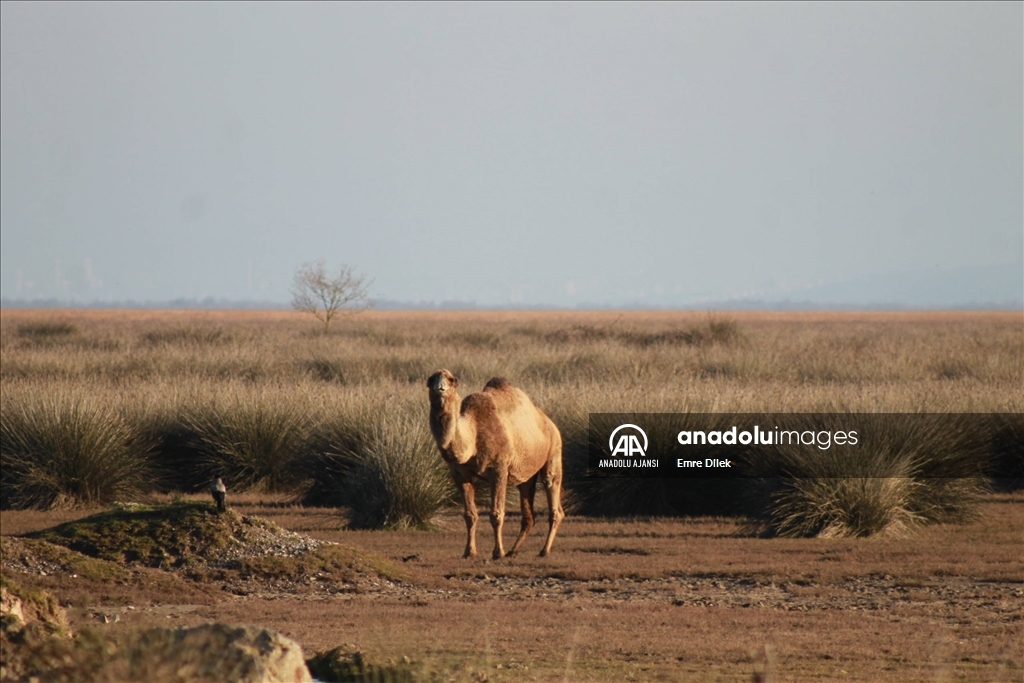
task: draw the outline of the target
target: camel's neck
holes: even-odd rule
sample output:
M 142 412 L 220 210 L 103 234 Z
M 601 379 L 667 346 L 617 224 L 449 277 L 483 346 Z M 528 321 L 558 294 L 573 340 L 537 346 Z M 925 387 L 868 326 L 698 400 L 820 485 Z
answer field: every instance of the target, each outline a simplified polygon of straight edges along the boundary
M 445 456 L 452 459 L 461 464 L 466 462 L 475 454 L 473 446 L 474 436 L 466 432 L 472 431 L 466 421 L 460 419 L 460 409 L 461 401 L 457 393 L 452 392 L 447 397 L 440 397 L 431 394 L 431 412 L 430 421 L 432 433 L 440 449 Z

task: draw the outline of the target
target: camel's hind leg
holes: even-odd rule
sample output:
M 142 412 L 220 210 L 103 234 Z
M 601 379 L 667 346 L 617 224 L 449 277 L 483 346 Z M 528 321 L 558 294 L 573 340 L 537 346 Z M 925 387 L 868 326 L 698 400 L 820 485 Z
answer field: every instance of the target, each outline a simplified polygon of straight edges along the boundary
M 535 475 L 529 480 L 517 486 L 520 494 L 522 520 L 520 533 L 515 543 L 507 555 L 512 555 L 516 553 L 534 526 L 535 521 L 534 516 L 534 502 L 537 480 L 539 475 Z
M 541 557 L 547 556 L 550 552 L 559 526 L 565 516 L 561 503 L 562 491 L 562 473 L 560 461 L 549 463 L 541 473 L 545 485 L 549 510 L 549 530 L 545 544 L 540 553 Z

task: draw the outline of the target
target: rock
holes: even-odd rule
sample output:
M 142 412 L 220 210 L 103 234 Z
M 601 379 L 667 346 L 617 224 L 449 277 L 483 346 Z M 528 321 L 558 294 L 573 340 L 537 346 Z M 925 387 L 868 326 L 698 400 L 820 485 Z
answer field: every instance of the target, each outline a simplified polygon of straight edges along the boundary
M 312 681 L 300 646 L 289 638 L 269 629 L 213 623 L 189 629 L 154 629 L 143 633 L 126 647 L 121 662 L 109 671 L 114 675 L 125 674 L 124 679 L 141 683 L 169 681 L 220 681 L 236 683 L 306 683 Z
M 44 591 L 25 590 L 3 577 L 3 584 L 0 588 L 0 680 L 25 680 L 33 670 L 33 660 L 37 651 L 52 642 L 54 646 L 50 650 L 59 651 L 70 642 L 67 638 L 69 632 L 66 615 L 53 596 Z
M 189 629 L 153 629 L 137 633 L 112 632 L 86 628 L 73 640 L 56 636 L 26 639 L 32 624 L 3 638 L 3 664 L 0 668 L 0 680 L 39 680 L 66 683 L 104 683 L 111 681 L 138 683 L 311 683 L 312 679 L 304 661 L 302 648 L 293 641 L 273 631 L 254 627 L 234 626 L 216 623 Z
M 19 624 L 25 624 L 25 619 L 24 611 L 21 599 L 9 592 L 5 586 L 0 589 L 0 616 L 6 623 L 9 619 Z
M 309 669 L 319 680 L 331 682 L 346 681 L 387 681 L 395 683 L 413 683 L 415 679 L 410 660 L 404 655 L 399 663 L 374 664 L 367 661 L 365 655 L 351 644 L 346 644 L 327 651 L 316 654 L 308 662 Z
M 0 588 L 0 615 L 5 625 L 5 630 L 17 630 L 29 626 L 36 627 L 42 632 L 64 635 L 69 632 L 68 622 L 65 610 L 61 608 L 56 599 L 46 591 L 26 590 L 9 581 L 5 581 L 5 585 Z

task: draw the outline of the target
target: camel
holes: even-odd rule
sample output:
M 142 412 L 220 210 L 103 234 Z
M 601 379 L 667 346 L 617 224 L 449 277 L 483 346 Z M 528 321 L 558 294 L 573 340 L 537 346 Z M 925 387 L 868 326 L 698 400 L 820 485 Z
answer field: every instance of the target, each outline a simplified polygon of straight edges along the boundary
M 538 478 L 543 482 L 547 494 L 550 527 L 540 557 L 549 555 L 559 526 L 565 515 L 561 504 L 562 486 L 562 443 L 558 428 L 524 393 L 502 378 L 489 379 L 482 392 L 471 394 L 461 401 L 457 392 L 458 380 L 449 370 L 440 370 L 428 378 L 431 430 L 441 454 L 463 496 L 467 534 L 464 558 L 474 558 L 477 553 L 476 544 L 477 512 L 474 483 L 477 478 L 487 482 L 491 489 L 491 522 L 495 535 L 494 560 L 505 556 L 502 536 L 507 484 L 517 485 L 520 493 L 522 517 L 520 532 L 508 555 L 516 554 L 534 525 L 533 505 Z

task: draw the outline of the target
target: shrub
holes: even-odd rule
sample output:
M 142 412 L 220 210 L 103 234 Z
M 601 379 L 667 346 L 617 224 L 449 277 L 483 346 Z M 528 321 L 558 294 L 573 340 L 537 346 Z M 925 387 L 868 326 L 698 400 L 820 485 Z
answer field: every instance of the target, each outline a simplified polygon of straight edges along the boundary
M 40 322 L 38 323 L 26 323 L 18 326 L 18 334 L 21 337 L 36 338 L 47 338 L 71 336 L 79 331 L 76 326 L 67 322 Z
M 444 339 L 445 344 L 453 344 L 471 348 L 477 348 L 492 349 L 497 348 L 504 342 L 504 338 L 500 335 L 493 332 L 482 330 L 472 330 L 449 334 Z
M 233 340 L 233 336 L 220 328 L 197 326 L 186 326 L 176 328 L 153 330 L 143 334 L 142 339 L 148 344 L 156 346 L 163 345 L 206 345 L 227 343 Z
M 253 395 L 239 395 L 230 403 L 193 409 L 185 418 L 186 427 L 193 435 L 195 446 L 200 453 L 200 470 L 206 479 L 221 476 L 230 490 L 280 492 L 289 490 L 297 483 L 295 464 L 307 443 L 310 423 L 294 402 L 269 400 Z
M 364 408 L 360 417 L 345 415 L 319 426 L 318 432 L 311 440 L 310 446 L 304 455 L 296 464 L 296 471 L 301 479 L 301 504 L 309 506 L 340 507 L 348 506 L 346 483 L 350 476 L 356 461 L 350 454 L 359 452 L 364 439 L 364 434 L 371 429 L 372 420 L 368 411 Z
M 726 345 L 741 339 L 742 335 L 735 320 L 724 318 L 719 318 L 709 315 L 705 324 L 692 326 L 687 329 L 678 329 L 654 333 L 632 332 L 620 334 L 620 338 L 625 342 L 644 348 L 659 345 L 673 345 L 710 346 L 716 344 Z
M 924 520 L 912 511 L 910 502 L 915 494 L 923 485 L 908 476 L 857 478 L 802 478 L 787 482 L 782 491 L 776 495 L 776 504 L 772 511 L 772 524 L 779 537 L 857 537 L 881 534 L 892 536 L 904 535 L 913 527 Z
M 341 501 L 353 509 L 350 524 L 353 528 L 429 528 L 436 514 L 451 502 L 455 493 L 450 474 L 437 452 L 425 420 L 418 419 L 410 412 L 395 411 L 380 416 L 355 444 L 341 446 L 332 457 L 336 470 L 346 474 L 341 482 Z
M 984 474 L 989 453 L 978 418 L 970 416 L 916 415 L 911 419 L 896 414 L 877 416 L 872 428 L 862 433 L 862 446 L 852 451 L 806 449 L 798 445 L 776 445 L 774 449 L 757 451 L 751 465 L 755 470 L 787 476 L 770 495 L 769 526 L 777 535 L 836 537 L 842 536 L 903 535 L 918 524 L 963 521 L 972 517 L 981 494 L 986 490 Z
M 616 363 L 610 362 L 605 358 L 593 353 L 575 352 L 565 356 L 533 361 L 523 369 L 523 377 L 533 381 L 556 384 L 587 378 L 589 379 L 610 375 L 616 372 L 621 372 L 621 368 Z
M 301 364 L 303 368 L 314 378 L 327 382 L 335 382 L 342 385 L 346 384 L 345 372 L 341 363 L 322 357 L 316 357 Z
M 143 491 L 150 483 L 150 444 L 131 429 L 121 415 L 103 405 L 80 396 L 59 394 L 15 403 L 4 401 L 0 426 L 0 448 L 2 507 L 50 509 L 104 504 Z
M 193 398 L 193 406 L 187 407 L 179 401 L 171 401 L 158 405 L 138 400 L 127 413 L 128 417 L 146 439 L 155 445 L 151 463 L 156 490 L 161 492 L 202 490 L 209 486 L 210 480 L 205 467 L 207 456 L 197 435 L 188 425 L 186 417 L 195 410 Z
M 561 328 L 543 335 L 546 341 L 553 344 L 577 344 L 583 342 L 590 342 L 608 339 L 614 335 L 612 328 L 614 322 L 608 326 L 598 327 L 591 325 L 574 325 L 568 328 Z M 517 333 L 537 336 L 541 333 L 526 328 L 526 332 L 517 330 Z

